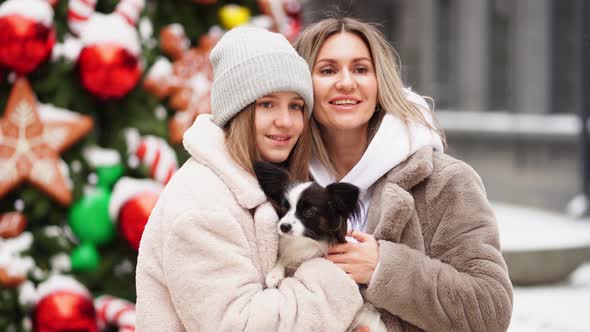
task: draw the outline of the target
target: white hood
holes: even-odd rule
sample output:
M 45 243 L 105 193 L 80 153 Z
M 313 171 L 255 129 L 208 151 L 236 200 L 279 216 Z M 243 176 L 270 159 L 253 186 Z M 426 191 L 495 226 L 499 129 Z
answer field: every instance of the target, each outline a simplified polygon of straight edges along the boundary
M 384 117 L 378 130 L 358 163 L 339 181 L 353 184 L 361 188 L 361 198 L 364 209 L 362 216 L 363 226 L 366 219 L 366 214 L 370 199 L 372 185 L 385 174 L 423 147 L 431 146 L 436 150 L 443 151 L 443 145 L 440 136 L 431 129 L 417 123 L 411 123 L 407 129 L 400 118 L 388 112 Z M 323 186 L 337 181 L 318 159 L 313 158 L 310 164 L 310 172 L 316 182 Z M 429 110 L 428 105 L 424 98 L 409 89 L 405 89 L 407 100 L 417 105 L 420 109 Z M 432 118 L 429 112 L 424 111 L 427 120 L 432 124 Z

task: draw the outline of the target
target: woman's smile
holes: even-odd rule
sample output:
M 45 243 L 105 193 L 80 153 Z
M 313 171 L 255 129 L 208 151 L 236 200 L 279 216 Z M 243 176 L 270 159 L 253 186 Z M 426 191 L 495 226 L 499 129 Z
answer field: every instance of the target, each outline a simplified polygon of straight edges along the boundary
M 362 101 L 360 98 L 349 96 L 339 96 L 330 100 L 329 103 L 335 110 L 348 110 L 356 108 Z

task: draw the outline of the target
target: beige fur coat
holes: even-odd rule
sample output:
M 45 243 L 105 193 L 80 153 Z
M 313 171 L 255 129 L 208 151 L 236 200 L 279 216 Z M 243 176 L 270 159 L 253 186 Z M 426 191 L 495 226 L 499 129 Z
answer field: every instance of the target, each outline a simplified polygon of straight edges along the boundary
M 370 283 L 363 293 L 368 300 L 381 310 L 383 319 L 390 331 L 505 331 L 509 325 L 512 309 L 512 288 L 505 263 L 501 254 L 498 230 L 494 214 L 488 202 L 481 180 L 474 170 L 465 163 L 427 147 L 418 151 L 407 160 L 393 169 L 375 184 L 367 221 L 367 231 L 380 240 L 380 261 Z

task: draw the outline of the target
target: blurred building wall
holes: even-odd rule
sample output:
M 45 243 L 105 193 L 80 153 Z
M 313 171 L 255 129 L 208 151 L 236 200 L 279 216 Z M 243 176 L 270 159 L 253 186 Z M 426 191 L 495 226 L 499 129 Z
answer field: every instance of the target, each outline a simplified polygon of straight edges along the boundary
M 433 97 L 436 104 L 436 111 L 447 133 L 450 154 L 464 160 L 474 167 L 482 177 L 491 199 L 563 211 L 568 202 L 581 190 L 580 177 L 577 109 L 579 102 L 579 76 L 576 9 L 576 0 L 310 0 L 304 4 L 304 22 L 310 23 L 330 13 L 338 12 L 381 24 L 385 33 L 400 55 L 404 82 L 420 93 Z

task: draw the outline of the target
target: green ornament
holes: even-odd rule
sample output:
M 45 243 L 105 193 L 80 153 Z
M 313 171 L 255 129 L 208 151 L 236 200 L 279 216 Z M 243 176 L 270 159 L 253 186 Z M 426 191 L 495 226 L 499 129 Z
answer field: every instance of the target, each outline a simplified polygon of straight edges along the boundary
M 102 187 L 95 187 L 71 207 L 69 218 L 69 225 L 73 232 L 81 242 L 87 242 L 98 246 L 109 242 L 115 237 L 115 228 L 110 218 L 108 210 L 111 193 L 106 189 Z
M 99 166 L 96 170 L 98 177 L 98 182 L 97 186 L 105 188 L 111 188 L 124 173 L 124 166 L 119 163 L 108 166 Z
M 89 243 L 83 243 L 72 251 L 70 255 L 70 259 L 72 270 L 77 271 L 91 271 L 96 270 L 99 264 L 100 260 L 100 256 L 96 248 L 93 244 Z

